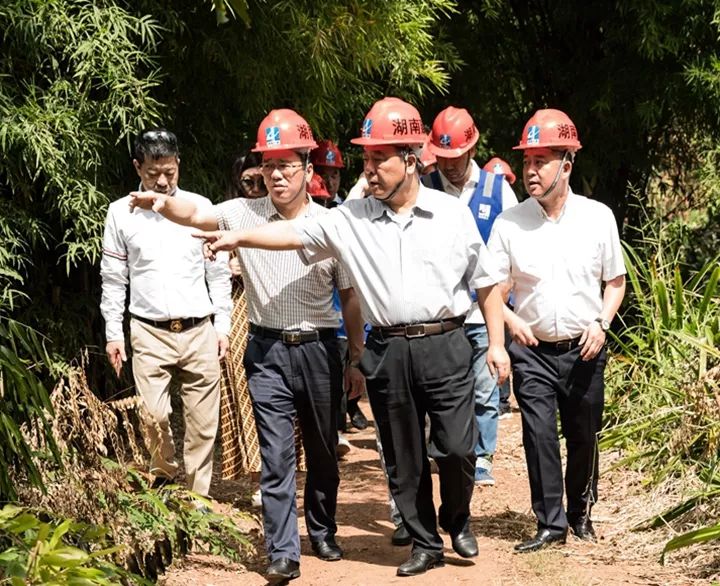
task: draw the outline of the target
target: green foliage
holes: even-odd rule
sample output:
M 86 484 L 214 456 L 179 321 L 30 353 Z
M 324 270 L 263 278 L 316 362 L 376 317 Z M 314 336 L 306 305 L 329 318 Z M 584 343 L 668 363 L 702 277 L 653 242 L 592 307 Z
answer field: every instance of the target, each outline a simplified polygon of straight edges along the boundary
M 608 382 L 612 405 L 608 412 L 612 425 L 602 434 L 601 448 L 622 448 L 627 452 L 626 459 L 653 472 L 653 481 L 659 481 L 669 474 L 676 474 L 682 470 L 681 461 L 690 466 L 716 455 L 720 440 L 719 406 L 713 401 L 718 382 L 707 376 L 709 369 L 720 362 L 720 309 L 718 282 L 720 271 L 717 257 L 707 262 L 699 271 L 683 278 L 678 262 L 678 241 L 668 241 L 664 227 L 651 221 L 645 225 L 640 239 L 641 247 L 626 246 L 626 261 L 629 290 L 626 302 L 628 313 L 624 317 L 625 328 L 617 342 L 619 352 Z
M 233 20 L 218 28 L 211 17 L 197 18 L 197 0 L 152 1 L 142 4 L 143 10 L 154 13 L 169 33 L 160 47 L 167 81 L 155 95 L 169 107 L 169 117 L 183 144 L 183 184 L 215 199 L 221 195 L 234 155 L 254 146 L 257 126 L 271 108 L 293 108 L 306 117 L 318 137 L 340 139 L 344 148 L 346 139 L 357 134 L 362 118 L 374 101 L 385 95 L 396 95 L 418 102 L 430 94 L 447 91 L 451 71 L 456 70 L 459 63 L 450 43 L 437 30 L 455 9 L 453 0 L 387 0 L 372 3 L 349 0 L 327 3 L 304 0 L 252 0 L 248 2 L 249 25 Z
M 132 579 L 132 583 L 141 585 L 150 583 L 116 565 L 111 559 L 124 548 L 108 545 L 107 530 L 68 520 L 41 520 L 37 512 L 12 505 L 6 505 L 0 512 L 0 548 L 0 574 L 4 578 L 3 582 L 15 586 L 40 584 L 61 586 L 82 584 L 89 585 L 108 586 Z M 48 513 L 43 513 L 43 518 L 48 518 Z
M 720 334 L 720 264 L 716 255 L 699 263 L 699 268 L 690 268 L 684 263 L 689 235 L 677 228 L 678 219 L 668 222 L 659 215 L 645 213 L 645 222 L 637 238 L 637 246 L 626 246 L 628 292 L 623 320 L 625 327 L 615 340 L 617 351 L 610 366 L 607 387 L 610 393 L 606 414 L 609 422 L 600 439 L 600 449 L 619 449 L 623 457 L 616 465 L 634 466 L 647 474 L 648 482 L 660 483 L 692 473 L 705 481 L 707 487 L 641 525 L 637 529 L 653 529 L 672 523 L 681 523 L 700 509 L 716 510 L 720 502 L 720 479 L 717 475 L 720 445 Z M 717 526 L 685 532 L 667 543 L 663 555 L 678 548 L 715 539 L 720 536 Z
M 720 86 L 720 46 L 718 39 L 720 4 L 717 0 L 699 0 L 691 2 L 609 2 L 594 0 L 579 3 L 568 0 L 515 2 L 510 0 L 467 0 L 445 29 L 466 65 L 451 81 L 449 92 L 453 103 L 467 107 L 476 117 L 481 133 L 488 136 L 491 149 L 502 155 L 519 170 L 519 157 L 509 149 L 518 142 L 523 125 L 534 109 L 552 107 L 564 109 L 576 123 L 583 147 L 578 156 L 572 180 L 574 187 L 611 205 L 620 221 L 633 212 L 628 184 L 637 187 L 645 198 L 645 186 L 657 176 L 675 178 L 696 167 L 702 147 L 698 139 L 716 140 L 720 127 L 717 97 Z M 448 103 L 443 96 L 433 101 L 426 111 L 428 119 Z M 683 184 L 674 186 L 684 195 L 687 186 Z M 639 226 L 638 218 L 631 217 L 632 225 Z
M 43 488 L 44 483 L 36 462 L 38 455 L 28 443 L 22 431 L 23 427 L 32 428 L 46 439 L 50 457 L 57 461 L 59 457 L 51 432 L 48 417 L 53 414 L 47 391 L 40 380 L 41 370 L 48 368 L 49 358 L 40 336 L 35 332 L 12 320 L 0 319 L 0 502 L 15 499 L 17 495 L 15 483 L 20 478 L 38 488 Z
M 118 511 L 123 515 L 123 527 L 118 529 L 118 534 L 128 534 L 137 543 L 169 542 L 173 552 L 178 557 L 186 552 L 187 548 L 194 547 L 196 551 L 219 555 L 234 561 L 241 561 L 244 553 L 253 547 L 246 535 L 240 531 L 231 518 L 211 512 L 209 501 L 198 495 L 174 485 L 155 490 L 150 488 L 140 474 L 129 469 L 128 476 L 135 488 L 134 490 L 122 491 L 110 497 Z

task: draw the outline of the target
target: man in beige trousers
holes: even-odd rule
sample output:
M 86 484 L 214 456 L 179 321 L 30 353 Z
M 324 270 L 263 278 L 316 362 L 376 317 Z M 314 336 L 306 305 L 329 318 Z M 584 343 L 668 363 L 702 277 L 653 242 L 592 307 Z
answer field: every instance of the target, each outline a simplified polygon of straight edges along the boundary
M 107 356 L 118 376 L 126 359 L 124 334 L 122 325 L 128 285 L 130 290 L 130 329 L 133 371 L 137 392 L 158 424 L 148 426 L 146 431 L 151 457 L 151 473 L 155 475 L 155 486 L 174 480 L 178 470 L 170 424 L 171 404 L 170 389 L 173 381 L 179 384 L 185 419 L 184 459 L 187 488 L 207 497 L 211 482 L 213 449 L 218 426 L 220 390 L 220 358 L 224 357 L 230 323 L 231 287 L 227 257 L 205 261 L 199 241 L 191 236 L 192 229 L 177 225 L 150 211 L 129 209 L 127 196 L 112 203 L 109 207 L 105 228 L 101 268 L 102 284 L 101 312 L 106 322 Z M 191 201 L 200 207 L 211 208 L 211 202 L 202 196 L 178 189 L 179 153 L 176 136 L 163 128 L 144 131 L 136 140 L 133 163 L 140 178 L 142 191 L 152 191 Z

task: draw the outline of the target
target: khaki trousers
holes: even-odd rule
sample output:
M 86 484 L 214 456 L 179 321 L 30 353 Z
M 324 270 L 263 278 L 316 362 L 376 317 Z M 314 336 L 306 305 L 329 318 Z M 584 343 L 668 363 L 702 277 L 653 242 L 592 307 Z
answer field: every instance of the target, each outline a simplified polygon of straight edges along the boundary
M 137 391 L 150 412 L 158 422 L 158 426 L 148 426 L 146 430 L 151 457 L 151 474 L 171 478 L 176 475 L 178 468 L 170 423 L 171 405 L 170 389 L 172 380 L 179 382 L 183 408 L 185 425 L 184 456 L 187 487 L 201 495 L 207 496 L 211 481 L 214 444 L 218 428 L 220 391 L 220 366 L 217 354 L 217 336 L 210 320 L 178 333 L 158 328 L 132 318 L 130 324 L 133 372 Z

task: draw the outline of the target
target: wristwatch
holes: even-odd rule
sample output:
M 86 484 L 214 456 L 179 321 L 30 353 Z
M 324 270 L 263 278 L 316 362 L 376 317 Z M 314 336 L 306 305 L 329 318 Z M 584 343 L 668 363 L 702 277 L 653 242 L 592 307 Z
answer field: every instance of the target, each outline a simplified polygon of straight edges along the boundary
M 597 317 L 594 321 L 599 323 L 601 328 L 604 332 L 607 332 L 610 328 L 610 321 L 607 320 L 601 317 Z
M 354 368 L 358 368 L 360 363 L 360 360 L 347 360 L 346 363 L 346 367 Z

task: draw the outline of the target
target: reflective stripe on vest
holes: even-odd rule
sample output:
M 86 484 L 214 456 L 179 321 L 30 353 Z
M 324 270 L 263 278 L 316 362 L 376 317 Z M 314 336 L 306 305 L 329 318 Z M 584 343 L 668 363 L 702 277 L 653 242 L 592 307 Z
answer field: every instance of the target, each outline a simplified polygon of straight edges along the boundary
M 481 169 L 479 180 L 476 188 L 468 203 L 482 238 L 486 245 L 489 238 L 492 226 L 496 218 L 502 211 L 502 183 L 504 179 L 503 175 L 493 174 Z

